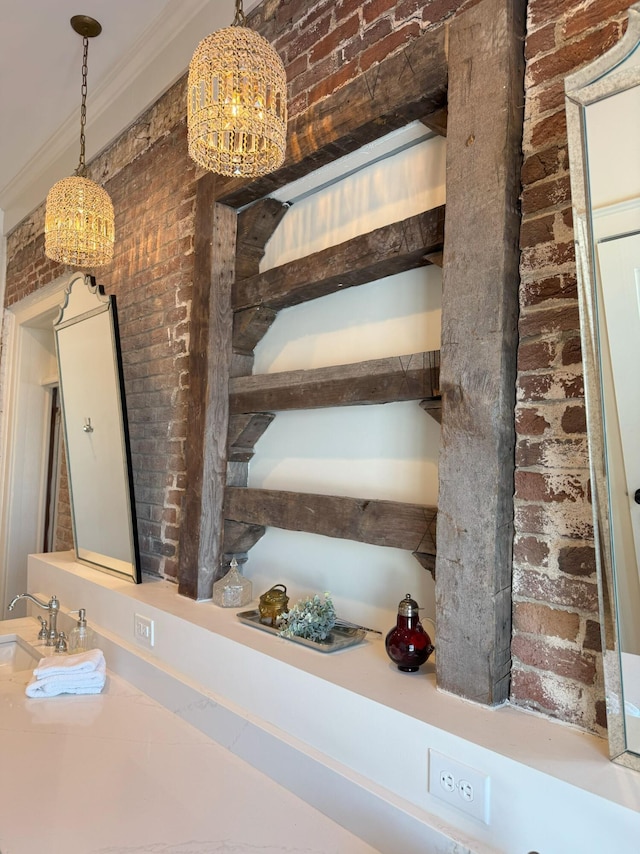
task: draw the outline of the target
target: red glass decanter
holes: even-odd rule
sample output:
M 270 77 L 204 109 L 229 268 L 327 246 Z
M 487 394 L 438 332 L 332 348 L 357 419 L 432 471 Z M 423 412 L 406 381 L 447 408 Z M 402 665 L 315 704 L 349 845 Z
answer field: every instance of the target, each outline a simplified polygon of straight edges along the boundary
M 430 637 L 421 625 L 418 614 L 419 606 L 409 593 L 399 602 L 397 622 L 396 626 L 389 631 L 385 640 L 385 645 L 388 656 L 397 666 L 399 670 L 406 672 L 415 672 L 423 665 L 434 650 Z

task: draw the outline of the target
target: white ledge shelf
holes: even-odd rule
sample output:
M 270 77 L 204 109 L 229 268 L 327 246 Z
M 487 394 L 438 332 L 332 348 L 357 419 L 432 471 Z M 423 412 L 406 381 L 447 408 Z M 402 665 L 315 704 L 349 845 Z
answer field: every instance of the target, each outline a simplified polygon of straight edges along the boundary
M 612 850 L 632 853 L 631 841 L 640 834 L 640 775 L 608 761 L 607 741 L 507 705 L 492 710 L 437 690 L 432 658 L 415 674 L 400 673 L 388 660 L 382 639 L 370 634 L 362 645 L 326 655 L 242 624 L 233 610 L 181 597 L 172 583 L 157 580 L 133 585 L 76 563 L 71 552 L 29 557 L 29 592 L 58 595 L 63 612 L 86 607 L 88 621 L 102 636 L 110 668 L 311 803 L 383 851 L 424 851 L 425 842 L 458 844 L 441 850 L 485 852 L 507 851 Z M 433 749 L 491 776 L 490 825 L 486 825 L 437 799 L 427 791 L 428 749 Z M 155 646 L 147 651 L 135 643 L 133 629 L 136 612 L 155 621 Z M 388 817 L 392 812 L 394 833 L 370 816 Z

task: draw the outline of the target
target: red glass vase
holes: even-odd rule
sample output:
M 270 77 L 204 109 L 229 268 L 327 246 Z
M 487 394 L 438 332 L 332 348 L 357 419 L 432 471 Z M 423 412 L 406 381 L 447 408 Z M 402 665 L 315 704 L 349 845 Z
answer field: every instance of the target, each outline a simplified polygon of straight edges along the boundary
M 385 640 L 385 645 L 388 656 L 397 666 L 399 670 L 406 672 L 416 672 L 426 661 L 434 650 L 430 637 L 421 625 L 418 614 L 418 603 L 408 594 L 399 604 L 397 622 L 396 626 L 389 631 Z

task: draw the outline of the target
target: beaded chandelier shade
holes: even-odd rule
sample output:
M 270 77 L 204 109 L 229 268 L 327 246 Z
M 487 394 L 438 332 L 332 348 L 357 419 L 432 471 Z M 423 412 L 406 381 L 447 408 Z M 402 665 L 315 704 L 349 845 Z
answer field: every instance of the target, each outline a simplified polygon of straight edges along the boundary
M 107 192 L 96 183 L 85 177 L 85 144 L 88 38 L 99 35 L 102 28 L 98 22 L 86 16 L 74 16 L 71 20 L 71 27 L 83 37 L 82 95 L 80 149 L 80 160 L 74 176 L 65 178 L 55 184 L 47 194 L 45 217 L 45 255 L 57 262 L 79 267 L 95 267 L 107 264 L 113 259 L 115 233 L 113 204 Z
M 254 31 L 242 25 L 245 21 L 241 0 L 236 0 L 236 16 L 232 25 L 212 34 L 200 42 L 190 62 L 188 80 L 188 151 L 193 160 L 201 166 L 220 175 L 254 177 L 270 173 L 282 165 L 285 156 L 287 119 L 286 74 L 280 57 L 268 41 Z

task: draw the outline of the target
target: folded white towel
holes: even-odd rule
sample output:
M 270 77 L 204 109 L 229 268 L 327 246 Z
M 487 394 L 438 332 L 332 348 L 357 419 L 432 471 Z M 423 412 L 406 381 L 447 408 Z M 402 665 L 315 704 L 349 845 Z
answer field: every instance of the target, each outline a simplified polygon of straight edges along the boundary
M 26 696 L 31 697 L 49 697 L 61 694 L 96 694 L 102 692 L 106 679 L 106 665 L 103 658 L 101 663 L 92 671 L 67 674 L 56 673 L 52 675 L 40 677 L 34 677 L 26 688 Z
M 33 672 L 35 677 L 40 678 L 61 675 L 67 676 L 73 674 L 90 673 L 104 665 L 104 655 L 100 649 L 94 649 L 86 652 L 62 656 L 54 655 L 42 658 Z

